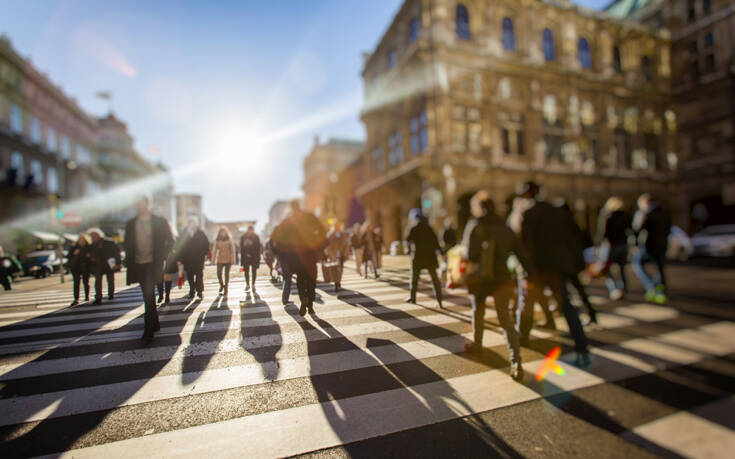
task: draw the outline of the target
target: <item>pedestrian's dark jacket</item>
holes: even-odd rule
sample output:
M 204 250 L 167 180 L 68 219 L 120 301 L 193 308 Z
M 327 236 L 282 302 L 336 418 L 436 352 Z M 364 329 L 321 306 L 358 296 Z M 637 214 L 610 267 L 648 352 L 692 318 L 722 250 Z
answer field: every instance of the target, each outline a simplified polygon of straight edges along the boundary
M 613 246 L 627 245 L 628 232 L 630 231 L 631 220 L 627 213 L 622 210 L 617 210 L 606 216 L 606 218 L 603 223 L 604 227 L 604 232 L 603 237 Z
M 645 216 L 639 232 L 639 244 L 642 238 L 646 249 L 651 254 L 662 256 L 665 255 L 668 245 L 668 238 L 671 227 L 671 218 L 669 212 L 655 203 L 652 203 L 652 208 Z
M 70 272 L 74 274 L 87 274 L 91 273 L 91 246 L 88 244 L 82 246 L 77 243 L 70 250 L 68 256 L 68 264 Z
M 164 262 L 169 254 L 173 244 L 173 236 L 167 219 L 154 215 L 150 217 L 153 233 L 153 260 L 154 272 L 153 274 L 155 279 L 162 279 Z M 136 239 L 135 228 L 138 216 L 128 220 L 126 226 L 124 244 L 126 254 L 127 276 L 127 285 L 141 282 L 141 272 L 138 264 L 135 259 L 136 255 Z
M 441 237 L 443 244 L 443 248 L 446 252 L 457 244 L 457 231 L 454 227 L 446 227 L 442 229 Z
M 536 271 L 543 273 L 560 273 L 572 275 L 578 274 L 585 267 L 583 254 L 584 244 L 584 235 L 574 220 L 573 215 L 567 210 L 552 205 L 543 201 L 536 201 L 534 205 L 524 212 L 521 227 L 521 239 L 524 246 Z
M 254 233 L 250 235 L 246 233 L 240 237 L 241 262 L 242 266 L 253 266 L 258 267 L 260 264 L 260 258 L 262 251 L 262 246 L 258 235 Z
M 354 249 L 358 249 L 363 248 L 364 244 L 364 243 L 360 230 L 357 230 L 352 232 L 350 238 L 351 247 Z
M 197 270 L 203 268 L 206 256 L 209 252 L 209 240 L 206 235 L 201 229 L 198 228 L 191 236 L 188 230 L 183 231 L 183 235 L 182 247 L 177 258 L 184 264 L 186 270 L 192 269 Z
M 482 244 L 488 241 L 494 241 L 494 262 L 493 271 L 494 275 L 492 279 L 479 279 L 479 283 L 469 286 L 473 291 L 481 285 L 487 286 L 498 285 L 508 280 L 512 275 L 508 268 L 507 261 L 511 254 L 515 254 L 525 270 L 530 273 L 534 271 L 534 266 L 519 238 L 515 235 L 500 217 L 495 214 L 489 214 L 482 217 L 470 219 L 464 231 L 462 244 L 467 250 L 467 259 L 474 263 L 479 263 L 484 249 Z
M 326 234 L 325 230 L 319 221 L 313 214 L 302 211 L 296 211 L 275 228 L 272 237 L 277 256 L 284 258 L 290 267 L 293 261 L 300 263 L 304 266 L 308 266 L 317 262 L 322 256 L 326 243 Z
M 0 257 L 0 276 L 4 277 L 8 277 L 17 272 L 22 272 L 22 266 L 15 256 L 5 255 L 7 256 Z
M 411 250 L 411 258 L 414 269 L 424 269 L 422 268 L 435 269 L 438 267 L 437 256 L 437 251 L 441 250 L 436 234 L 429 224 L 427 219 L 422 217 L 410 228 L 406 240 L 410 244 Z
M 90 250 L 90 268 L 93 273 L 100 272 L 104 272 L 111 268 L 107 259 L 114 258 L 116 267 L 121 264 L 121 256 L 119 246 L 112 240 L 103 238 L 96 243 L 92 243 Z

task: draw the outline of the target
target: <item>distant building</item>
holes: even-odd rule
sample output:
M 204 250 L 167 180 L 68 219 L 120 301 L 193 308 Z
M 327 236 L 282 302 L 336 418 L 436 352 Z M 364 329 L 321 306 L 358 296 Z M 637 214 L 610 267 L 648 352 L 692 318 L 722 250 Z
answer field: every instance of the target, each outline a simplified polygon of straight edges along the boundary
M 268 238 L 275 228 L 277 226 L 285 219 L 288 214 L 290 206 L 290 202 L 283 200 L 279 200 L 272 205 L 269 211 L 269 219 L 265 227 L 265 234 Z
M 166 170 L 147 161 L 136 152 L 126 125 L 111 114 L 98 120 L 83 111 L 77 103 L 35 68 L 31 61 L 19 55 L 6 37 L 0 36 L 0 175 L 0 223 L 23 220 L 24 229 L 74 232 L 98 225 L 109 235 L 121 235 L 125 220 L 132 216 L 134 196 L 143 191 L 152 193 L 156 210 L 171 219 L 172 181 Z M 95 199 L 103 191 L 119 189 L 119 193 L 113 192 L 114 198 Z M 7 239 L 7 234 L 0 234 L 0 238 Z
M 320 143 L 319 138 L 315 137 L 314 145 L 304 161 L 304 182 L 302 188 L 304 192 L 304 206 L 305 210 L 312 212 L 324 223 L 337 217 L 337 202 L 339 198 L 335 193 L 335 186 L 339 179 L 339 174 L 362 154 L 364 146 L 362 142 L 340 139 L 330 139 L 324 144 Z
M 15 51 L 7 37 L 0 35 L 0 170 L 0 222 L 14 220 L 49 209 L 52 221 L 46 221 L 47 226 L 60 226 L 54 215 L 60 203 L 97 193 L 104 178 L 96 164 L 95 150 L 98 139 L 97 121 L 88 115 L 67 95 L 34 67 L 30 60 L 24 58 Z
M 124 223 L 136 213 L 132 204 L 138 193 L 149 192 L 153 198 L 153 212 L 170 220 L 172 218 L 171 207 L 173 188 L 172 179 L 165 169 L 159 165 L 155 165 L 146 160 L 135 150 L 132 137 L 127 130 L 127 125 L 110 113 L 105 117 L 98 120 L 99 141 L 97 145 L 98 164 L 104 176 L 103 185 L 104 190 L 114 189 L 126 184 L 134 184 L 133 189 L 125 190 L 126 195 L 121 195 L 120 206 L 112 209 L 103 216 L 100 225 L 105 232 L 113 232 L 118 233 L 124 230 Z
M 636 196 L 645 191 L 664 201 L 681 217 L 681 204 L 670 198 L 677 193 L 676 117 L 671 96 L 670 34 L 665 30 L 580 7 L 567 0 L 406 0 L 372 53 L 366 56 L 363 73 L 365 101 L 361 116 L 367 135 L 363 157 L 365 177 L 356 192 L 370 220 L 383 227 L 386 242 L 401 238 L 409 208 L 421 206 L 436 224 L 446 215 L 453 217 L 461 228 L 469 217 L 469 199 L 478 189 L 490 190 L 500 212 L 505 211 L 518 183 L 532 179 L 542 184 L 551 196 L 565 198 L 583 227 L 593 228 L 598 209 L 611 194 L 620 195 L 632 207 Z
M 199 225 L 203 227 L 206 222 L 202 206 L 202 199 L 201 195 L 195 194 L 188 194 L 180 193 L 174 195 L 175 209 L 175 218 L 176 230 L 181 231 L 186 225 L 190 217 L 196 218 L 199 223 Z
M 671 34 L 672 76 L 672 98 L 678 126 L 679 172 L 682 193 L 679 198 L 692 219 L 692 230 L 708 224 L 735 223 L 735 3 L 731 0 L 617 0 L 606 8 L 610 14 L 641 22 L 655 28 L 667 27 Z

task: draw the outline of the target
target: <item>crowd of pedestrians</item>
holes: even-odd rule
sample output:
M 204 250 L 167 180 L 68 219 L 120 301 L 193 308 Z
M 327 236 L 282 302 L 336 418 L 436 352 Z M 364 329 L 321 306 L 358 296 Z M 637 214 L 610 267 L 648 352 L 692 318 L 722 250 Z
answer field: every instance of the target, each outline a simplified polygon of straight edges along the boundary
M 597 314 L 579 277 L 582 272 L 604 279 L 612 300 L 622 299 L 627 293 L 626 265 L 632 255 L 632 268 L 644 287 L 647 301 L 666 302 L 665 257 L 671 219 L 669 213 L 646 194 L 639 197 L 635 214 L 631 218 L 619 197 L 610 197 L 599 214 L 594 242 L 580 229 L 570 208 L 563 202 L 550 203 L 541 197 L 540 188 L 535 182 L 522 183 L 505 218 L 499 215 L 489 192 L 479 191 L 470 200 L 471 216 L 461 234 L 450 217 L 443 222 L 439 238 L 421 209 L 411 209 L 404 238 L 412 261 L 408 303 L 416 303 L 421 271 L 428 271 L 438 306 L 443 307 L 440 259 L 447 275 L 448 253 L 459 246 L 465 266 L 462 283 L 471 295 L 473 340 L 466 350 L 473 353 L 482 351 L 486 302 L 491 297 L 509 349 L 512 378 L 523 379 L 520 346 L 528 344 L 536 304 L 540 306 L 546 319 L 541 327 L 556 328 L 550 298 L 566 320 L 579 365 L 589 364 L 588 340 L 583 326 L 597 322 Z M 323 277 L 340 292 L 343 266 L 352 255 L 358 275 L 379 277 L 385 244 L 379 227 L 369 222 L 354 225 L 349 232 L 337 221 L 327 230 L 314 215 L 301 209 L 298 200 L 291 201 L 290 213 L 263 243 L 250 225 L 236 243 L 227 227 L 220 227 L 211 243 L 195 218 L 190 218 L 179 237 L 166 219 L 152 214 L 150 197 L 144 194 L 135 203 L 137 215 L 126 223 L 124 243 L 127 284 L 139 283 L 145 303 L 144 341 L 149 343 L 160 328 L 156 305 L 169 302 L 174 278 L 181 285 L 185 276 L 189 286 L 188 300 L 201 301 L 204 293 L 204 267 L 207 256 L 216 267 L 220 295 L 228 296 L 231 267 L 240 259 L 247 292 L 255 294 L 257 273 L 263 256 L 275 283 L 274 269 L 282 280 L 282 304 L 289 305 L 292 279 L 295 275 L 301 315 L 314 312 L 318 263 L 322 261 Z M 102 280 L 106 281 L 109 300 L 115 297 L 114 275 L 122 266 L 120 248 L 96 227 L 79 236 L 68 254 L 68 266 L 73 278 L 74 306 L 80 303 L 82 290 L 87 303 L 90 299 L 90 279 L 94 277 L 94 304 L 102 304 Z M 586 309 L 588 319 L 584 324 L 569 298 L 572 287 Z M 14 261 L 0 252 L 0 270 L 5 270 Z M 651 277 L 645 269 L 651 263 L 657 272 Z M 8 276 L 2 271 L 3 286 Z

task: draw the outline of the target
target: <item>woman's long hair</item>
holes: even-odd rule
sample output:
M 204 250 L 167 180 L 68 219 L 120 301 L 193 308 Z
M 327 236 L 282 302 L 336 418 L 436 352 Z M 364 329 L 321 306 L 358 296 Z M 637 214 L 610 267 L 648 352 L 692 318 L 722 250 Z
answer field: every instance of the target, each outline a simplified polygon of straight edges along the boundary
M 86 234 L 82 233 L 80 233 L 76 242 L 77 247 L 78 246 L 82 246 L 81 242 L 83 241 L 85 246 L 87 246 L 91 245 L 91 242 L 89 238 Z
M 230 232 L 228 228 L 224 226 L 219 226 L 221 227 L 218 229 L 216 241 L 231 241 L 232 237 Z M 223 233 L 224 231 L 224 235 L 223 237 Z

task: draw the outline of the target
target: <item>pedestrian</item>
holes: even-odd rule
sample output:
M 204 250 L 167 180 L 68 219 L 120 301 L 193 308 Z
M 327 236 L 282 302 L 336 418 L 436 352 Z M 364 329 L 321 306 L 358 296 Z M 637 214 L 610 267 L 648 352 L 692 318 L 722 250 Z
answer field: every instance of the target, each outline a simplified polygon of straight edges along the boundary
M 178 257 L 184 267 L 189 285 L 188 299 L 193 299 L 196 292 L 198 301 L 203 299 L 203 275 L 205 260 L 209 252 L 209 241 L 206 235 L 200 228 L 196 217 L 191 217 L 188 221 L 187 226 L 182 235 L 182 246 Z
M 85 302 L 89 302 L 89 297 L 90 289 L 89 280 L 91 272 L 91 244 L 90 240 L 86 234 L 79 234 L 76 242 L 69 251 L 68 258 L 68 265 L 73 281 L 73 291 L 74 299 L 70 306 L 75 306 L 79 304 L 80 292 L 80 286 L 84 287 Z
M 271 281 L 274 282 L 278 279 L 273 275 L 273 271 L 275 268 L 278 275 L 278 273 L 276 264 L 275 253 L 273 249 L 272 239 L 268 238 L 264 244 L 263 253 L 263 257 L 265 262 L 269 269 L 269 276 L 271 277 Z
M 364 251 L 363 253 L 364 275 L 367 279 L 369 274 L 368 265 L 372 266 L 375 278 L 379 278 L 378 268 L 379 264 L 379 257 L 378 253 L 380 249 L 380 241 L 376 237 L 375 229 L 370 222 L 364 222 L 362 229 L 362 236 Z
M 576 223 L 568 212 L 553 206 L 539 198 L 539 186 L 533 182 L 525 182 L 520 190 L 523 198 L 532 200 L 531 206 L 522 214 L 521 231 L 521 240 L 534 268 L 533 273 L 529 275 L 529 291 L 537 286 L 549 286 L 555 299 L 567 322 L 570 334 L 575 344 L 574 348 L 577 354 L 577 364 L 586 367 L 589 363 L 588 341 L 576 310 L 569 300 L 567 284 L 572 276 L 578 274 L 575 250 L 570 245 L 574 243 L 574 239 Z M 519 326 L 521 344 L 527 343 L 533 323 L 533 308 L 523 307 Z
M 235 254 L 234 243 L 230 232 L 224 225 L 219 228 L 215 243 L 213 256 L 217 271 L 217 276 L 220 288 L 218 292 L 227 297 L 228 291 L 230 270 L 235 261 Z
M 562 198 L 557 206 L 562 211 L 567 213 L 566 220 L 569 227 L 566 240 L 570 252 L 569 255 L 572 263 L 570 265 L 571 269 L 568 276 L 568 281 L 577 292 L 588 313 L 589 320 L 584 324 L 594 323 L 597 324 L 597 314 L 595 309 L 592 305 L 585 288 L 581 281 L 579 276 L 586 266 L 584 256 L 584 252 L 586 248 L 592 245 L 591 239 L 586 232 L 582 231 L 577 224 L 570 208 Z
M 341 277 L 343 270 L 344 263 L 348 257 L 349 251 L 349 240 L 342 224 L 340 223 L 335 223 L 327 235 L 327 242 L 326 253 L 327 261 L 338 262 L 339 264 L 339 275 L 335 283 L 335 291 L 338 292 L 341 287 Z
M 102 302 L 102 278 L 105 277 L 107 282 L 108 300 L 114 299 L 115 288 L 114 279 L 115 272 L 120 270 L 121 264 L 121 258 L 119 246 L 113 241 L 104 237 L 103 231 L 98 228 L 93 228 L 87 231 L 93 241 L 90 249 L 91 271 L 95 278 L 95 299 L 94 304 L 99 306 Z
M 299 314 L 303 316 L 308 311 L 314 313 L 313 305 L 316 297 L 317 262 L 323 257 L 323 252 L 326 245 L 326 236 L 325 231 L 318 219 L 312 214 L 301 210 L 299 201 L 295 200 L 290 203 L 291 214 L 279 225 L 275 228 L 272 236 L 276 250 L 280 258 L 286 260 L 289 275 L 292 273 L 296 275 L 297 287 L 301 304 Z
M 362 235 L 361 226 L 359 223 L 355 223 L 353 227 L 352 232 L 350 237 L 350 241 L 353 252 L 355 259 L 357 275 L 362 276 L 362 269 L 364 250 L 364 241 Z
M 0 283 L 6 291 L 10 291 L 14 273 L 22 271 L 22 266 L 17 259 L 13 256 L 5 254 L 4 248 L 0 245 Z
M 258 236 L 255 232 L 254 228 L 251 224 L 240 238 L 241 256 L 241 264 L 244 270 L 244 274 L 246 282 L 245 292 L 251 290 L 251 277 L 252 279 L 252 292 L 255 293 L 256 289 L 255 287 L 258 267 L 259 269 L 262 249 L 262 245 Z
M 598 219 L 598 231 L 595 241 L 600 249 L 600 261 L 604 268 L 600 270 L 604 275 L 610 298 L 613 301 L 622 299 L 627 292 L 627 283 L 625 269 L 628 262 L 628 239 L 631 228 L 631 220 L 629 214 L 623 210 L 623 201 L 618 197 L 612 196 L 606 202 L 600 212 Z M 616 265 L 619 271 L 617 279 L 612 271 L 612 265 Z
M 467 283 L 471 296 L 473 312 L 472 325 L 474 342 L 466 349 L 470 352 L 481 352 L 484 330 L 484 318 L 487 296 L 493 297 L 498 319 L 504 333 L 511 363 L 510 374 L 513 379 L 519 381 L 523 379 L 523 371 L 520 350 L 520 335 L 516 328 L 511 309 L 516 283 L 507 264 L 509 256 L 513 253 L 527 272 L 532 271 L 532 266 L 518 237 L 509 229 L 501 218 L 496 214 L 494 204 L 487 191 L 479 191 L 471 199 L 470 204 L 472 217 L 465 228 L 462 242 L 467 252 L 467 258 L 472 264 L 472 271 L 468 274 Z M 533 304 L 528 306 L 533 310 Z
M 669 235 L 671 226 L 671 218 L 669 212 L 652 199 L 649 194 L 643 194 L 637 199 L 638 209 L 633 219 L 633 230 L 637 237 L 637 252 L 633 255 L 632 268 L 644 287 L 646 300 L 661 304 L 666 302 L 666 281 L 664 272 Z M 656 275 L 652 279 L 646 272 L 645 267 L 646 263 L 653 263 L 657 269 Z
M 152 341 L 154 333 L 160 329 L 155 299 L 155 285 L 163 275 L 164 263 L 172 248 L 173 238 L 168 222 L 162 217 L 156 216 L 151 213 L 151 195 L 143 195 L 136 200 L 135 204 L 137 216 L 129 220 L 126 225 L 124 245 L 127 259 L 127 284 L 139 283 L 143 295 L 145 307 L 143 342 L 148 343 Z
M 415 305 L 420 274 L 423 269 L 428 270 L 431 278 L 436 299 L 439 307 L 442 308 L 442 291 L 440 282 L 437 273 L 438 266 L 437 257 L 441 252 L 441 248 L 439 244 L 437 236 L 420 209 L 416 208 L 409 211 L 409 220 L 412 224 L 405 239 L 409 245 L 409 251 L 411 255 L 411 275 L 410 294 L 406 301 Z
M 158 303 L 167 304 L 171 303 L 170 294 L 174 276 L 179 277 L 179 267 L 181 264 L 178 258 L 183 243 L 183 239 L 179 237 L 177 239 L 177 233 L 173 227 L 169 223 L 169 230 L 176 241 L 173 245 L 165 261 L 162 281 L 157 284 L 159 293 Z
M 529 315 L 533 315 L 532 311 L 536 304 L 540 306 L 545 318 L 545 323 L 539 327 L 552 330 L 556 329 L 554 318 L 550 307 L 549 298 L 546 293 L 547 285 L 536 283 L 535 284 L 518 285 L 519 290 L 526 290 L 525 294 L 526 310 Z M 520 195 L 513 198 L 511 210 L 506 220 L 507 225 L 519 238 L 521 234 L 524 213 L 535 204 L 535 200 Z
M 440 238 L 442 243 L 442 249 L 445 254 L 448 251 L 457 244 L 457 230 L 453 223 L 452 218 L 446 218 L 444 221 L 444 225 L 442 229 Z
M 382 230 L 380 226 L 376 226 L 373 231 L 373 235 L 375 247 L 376 263 L 376 271 L 382 268 L 383 253 L 385 249 L 385 242 L 383 237 Z M 376 273 L 376 279 L 378 276 Z

